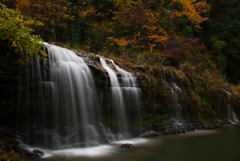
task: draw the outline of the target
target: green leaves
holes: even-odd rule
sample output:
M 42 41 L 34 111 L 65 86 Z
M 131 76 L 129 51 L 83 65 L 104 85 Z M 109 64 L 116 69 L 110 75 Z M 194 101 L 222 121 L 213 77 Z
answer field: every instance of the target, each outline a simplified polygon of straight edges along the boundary
M 43 51 L 41 49 L 43 45 L 42 40 L 39 36 L 33 35 L 30 34 L 34 31 L 33 30 L 26 26 L 31 25 L 42 25 L 42 23 L 40 22 L 36 22 L 27 17 L 25 17 L 18 11 L 11 9 L 9 9 L 4 5 L 0 3 L 0 25 L 1 23 L 0 30 L 0 43 L 7 42 L 6 44 L 1 44 L 15 51 L 13 52 L 19 54 L 23 55 L 19 58 L 18 62 L 24 64 L 29 60 L 29 56 L 36 54 L 38 58 L 42 57 L 47 58 L 47 54 Z M 28 54 L 27 56 L 23 52 L 23 48 L 25 48 Z

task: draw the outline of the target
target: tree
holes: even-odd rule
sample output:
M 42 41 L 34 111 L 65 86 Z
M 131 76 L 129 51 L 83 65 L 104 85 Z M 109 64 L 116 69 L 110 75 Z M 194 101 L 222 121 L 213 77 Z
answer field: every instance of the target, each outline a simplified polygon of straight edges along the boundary
M 110 26 L 114 32 L 113 31 L 113 36 L 107 37 L 110 46 L 116 45 L 121 46 L 130 46 L 136 49 L 141 50 L 146 50 L 158 48 L 163 48 L 164 44 L 168 38 L 168 36 L 164 28 L 160 25 L 159 21 L 165 21 L 165 19 L 159 19 L 159 12 L 155 10 L 151 10 L 148 4 L 136 2 L 132 3 L 123 3 L 125 1 L 120 1 L 124 4 L 124 7 L 119 7 L 119 11 L 115 11 L 115 16 L 113 17 L 113 21 Z M 121 4 L 119 1 L 117 5 Z
M 41 50 L 43 45 L 42 40 L 39 36 L 35 35 L 31 35 L 31 34 L 34 30 L 27 27 L 25 26 L 30 25 L 42 25 L 42 23 L 40 22 L 34 21 L 31 19 L 22 15 L 19 11 L 16 11 L 12 9 L 9 9 L 4 5 L 0 3 L 0 24 L 1 22 L 0 29 L 0 42 L 2 46 L 5 46 L 13 51 L 14 53 L 21 54 L 21 56 L 18 61 L 20 63 L 25 64 L 30 58 L 33 54 L 37 54 L 36 55 L 39 59 L 42 57 L 47 58 L 47 54 L 42 50 Z M 23 48 L 27 51 L 27 55 L 24 54 L 23 49 Z
M 40 34 L 45 41 L 56 41 L 58 36 L 58 38 L 58 39 L 62 39 L 62 31 L 66 29 L 66 23 L 64 18 L 66 17 L 65 12 L 67 9 L 67 4 L 66 0 L 15 0 L 17 1 L 16 8 L 17 10 L 21 11 L 23 15 L 30 17 L 34 20 L 36 21 L 40 21 L 44 23 L 44 25 L 39 27 L 33 26 L 32 26 L 38 34 Z M 59 33 L 60 37 L 58 34 Z
M 161 56 L 173 59 L 180 61 L 188 61 L 192 63 L 193 65 L 196 64 L 201 63 L 205 58 L 205 56 L 200 52 L 206 49 L 206 47 L 202 44 L 200 43 L 199 38 L 182 37 L 180 38 L 169 38 L 167 42 L 166 43 L 166 47 L 165 49 L 160 51 L 160 54 Z
M 91 1 L 85 0 L 68 0 L 67 13 L 66 12 L 67 18 L 67 24 L 68 40 L 70 41 L 72 46 L 78 46 L 84 44 L 87 39 L 87 37 L 89 37 L 88 33 L 91 29 L 91 27 L 95 20 L 98 16 L 98 14 L 96 14 L 96 10 Z
M 209 19 L 203 23 L 203 27 L 202 38 L 204 43 L 207 47 L 209 53 L 216 65 L 216 68 L 226 75 L 229 81 L 236 84 L 240 82 L 240 71 L 235 69 L 240 69 L 240 26 L 240 16 L 239 18 L 240 5 L 239 1 L 229 0 L 230 1 L 220 0 L 211 0 L 211 9 Z
M 172 3 L 172 4 L 176 3 L 180 3 L 182 6 L 183 7 L 179 10 L 173 9 L 173 16 L 180 17 L 187 16 L 190 21 L 197 29 L 201 29 L 200 24 L 201 23 L 204 21 L 205 21 L 209 18 L 201 16 L 209 12 L 210 8 L 210 5 L 205 2 L 207 1 L 199 1 L 199 2 L 195 0 L 173 0 Z

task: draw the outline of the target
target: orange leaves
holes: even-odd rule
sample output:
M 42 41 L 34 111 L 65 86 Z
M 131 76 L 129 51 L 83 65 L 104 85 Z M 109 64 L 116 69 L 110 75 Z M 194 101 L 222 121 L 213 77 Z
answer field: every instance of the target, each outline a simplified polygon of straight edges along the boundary
M 207 13 L 210 9 L 210 5 L 207 4 L 206 1 L 198 2 L 195 1 L 197 0 L 173 0 L 172 3 L 179 3 L 181 4 L 183 8 L 182 11 L 173 11 L 173 15 L 175 15 L 177 17 L 187 16 L 191 22 L 197 29 L 201 29 L 200 24 L 202 22 L 208 19 L 207 17 L 202 17 L 201 14 L 203 14 Z
M 132 39 L 127 40 L 127 37 L 119 37 L 121 38 L 116 38 L 112 39 L 113 41 L 114 42 L 118 44 L 120 46 L 126 46 L 130 44 L 134 44 L 136 42 L 134 41 L 136 40 Z
M 95 14 L 96 12 L 95 8 L 92 6 L 89 7 L 89 8 L 84 11 L 80 11 L 78 8 L 78 14 L 80 17 L 93 16 L 97 16 L 100 14 Z
M 151 9 L 148 4 L 144 3 L 140 0 L 127 5 L 121 7 L 121 10 L 117 11 L 112 19 L 113 23 L 111 26 L 114 32 L 113 36 L 107 38 L 110 45 L 111 46 L 115 45 L 120 46 L 125 46 L 132 47 L 136 49 L 146 50 L 155 49 L 163 47 L 165 43 L 168 39 L 165 29 L 160 25 L 159 20 L 159 12 L 157 9 L 156 11 Z

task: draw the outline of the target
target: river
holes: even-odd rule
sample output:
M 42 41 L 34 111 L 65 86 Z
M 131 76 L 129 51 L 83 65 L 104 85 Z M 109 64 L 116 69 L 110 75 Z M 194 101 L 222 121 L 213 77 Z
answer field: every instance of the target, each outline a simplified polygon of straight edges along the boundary
M 45 158 L 40 160 L 47 161 L 57 161 L 66 160 L 75 161 L 86 160 L 93 161 L 97 160 L 106 161 L 240 161 L 240 124 L 235 124 L 233 125 L 225 125 L 223 128 L 211 130 L 201 130 L 194 132 L 190 132 L 183 134 L 166 136 L 162 136 L 154 138 L 141 139 L 141 138 L 124 141 L 121 141 L 110 144 L 92 148 L 76 149 L 53 151 L 49 152 L 45 151 Z M 135 147 L 132 149 L 124 149 L 119 147 L 124 143 L 130 143 Z

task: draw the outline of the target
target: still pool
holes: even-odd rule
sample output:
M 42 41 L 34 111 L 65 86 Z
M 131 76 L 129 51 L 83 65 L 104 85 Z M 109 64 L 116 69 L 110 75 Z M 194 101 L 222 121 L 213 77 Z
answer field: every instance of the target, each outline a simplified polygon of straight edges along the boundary
M 233 125 L 227 125 L 220 129 L 208 130 L 202 130 L 194 132 L 190 132 L 185 134 L 174 135 L 168 136 L 161 136 L 156 138 L 140 139 L 135 139 L 117 142 L 107 145 L 91 148 L 78 149 L 74 149 L 54 151 L 45 151 L 45 158 L 40 160 L 47 161 L 60 161 L 66 160 L 73 161 L 88 160 L 93 161 L 91 160 L 108 161 L 240 161 L 240 124 L 235 124 Z M 129 143 L 133 145 L 135 149 L 123 149 L 119 147 L 125 143 Z

